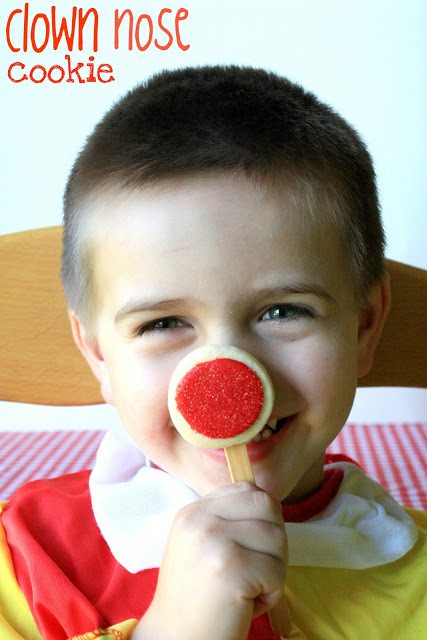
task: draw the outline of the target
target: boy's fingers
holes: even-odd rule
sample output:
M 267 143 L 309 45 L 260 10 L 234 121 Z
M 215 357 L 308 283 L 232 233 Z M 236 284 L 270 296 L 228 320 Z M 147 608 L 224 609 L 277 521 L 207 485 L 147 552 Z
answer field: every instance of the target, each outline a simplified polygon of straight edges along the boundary
M 251 484 L 246 482 L 225 486 L 206 496 L 202 500 L 208 512 L 228 520 L 265 520 L 272 523 L 283 524 L 283 517 L 280 503 L 273 498 L 267 493 Z
M 269 620 L 273 630 L 282 638 L 289 637 L 292 628 L 289 610 L 288 607 L 285 596 L 283 594 L 278 604 L 268 611 Z
M 248 551 L 269 555 L 274 558 L 281 561 L 286 561 L 288 553 L 288 549 L 287 540 L 284 527 L 271 522 L 251 521 L 227 522 L 227 533 L 233 541 Z
M 256 489 L 255 485 L 247 481 L 239 481 L 241 482 L 231 483 L 220 486 L 203 497 L 204 500 L 208 500 L 215 499 L 225 496 L 229 495 L 236 494 L 250 490 Z
M 216 548 L 210 562 L 211 576 L 233 576 L 233 580 L 225 580 L 223 589 L 232 588 L 234 596 L 247 600 L 263 599 L 264 603 L 264 611 L 272 607 L 278 601 L 278 595 L 283 593 L 285 581 L 285 566 L 282 560 L 269 554 L 261 553 L 243 548 L 236 544 L 225 547 Z

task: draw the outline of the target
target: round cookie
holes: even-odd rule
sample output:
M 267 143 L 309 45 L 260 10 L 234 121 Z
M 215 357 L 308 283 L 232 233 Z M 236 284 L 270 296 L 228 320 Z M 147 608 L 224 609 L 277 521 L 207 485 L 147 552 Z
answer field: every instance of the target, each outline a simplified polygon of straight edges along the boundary
M 170 380 L 168 396 L 168 406 L 173 423 L 184 439 L 199 447 L 208 448 L 225 448 L 248 442 L 261 431 L 269 419 L 274 403 L 274 392 L 271 380 L 265 368 L 250 354 L 235 347 L 210 345 L 195 350 L 182 359 L 174 371 Z

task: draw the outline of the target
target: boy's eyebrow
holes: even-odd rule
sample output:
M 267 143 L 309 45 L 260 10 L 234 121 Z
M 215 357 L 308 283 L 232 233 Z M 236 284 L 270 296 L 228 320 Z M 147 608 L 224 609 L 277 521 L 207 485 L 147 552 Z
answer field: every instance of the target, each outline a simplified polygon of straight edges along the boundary
M 319 285 L 312 283 L 293 283 L 282 286 L 267 288 L 263 287 L 257 290 L 257 294 L 274 295 L 307 294 L 315 295 L 322 298 L 332 303 L 336 303 L 337 301 L 332 295 Z
M 127 316 L 145 311 L 168 311 L 170 308 L 188 301 L 188 299 L 168 299 L 164 300 L 152 299 L 132 301 L 125 304 L 116 314 L 114 318 L 114 324 L 118 324 Z

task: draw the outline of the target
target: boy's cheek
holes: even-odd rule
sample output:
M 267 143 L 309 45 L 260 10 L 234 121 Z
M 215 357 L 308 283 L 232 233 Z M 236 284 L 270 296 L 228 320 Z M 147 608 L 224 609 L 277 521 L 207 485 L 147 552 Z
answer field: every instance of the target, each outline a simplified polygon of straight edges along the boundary
M 138 362 L 126 361 L 109 363 L 109 372 L 114 402 L 122 418 L 128 422 L 139 423 L 143 421 L 152 424 L 157 424 L 158 416 L 167 412 L 167 399 L 169 379 L 172 371 L 166 370 L 159 366 L 142 366 Z
M 345 421 L 352 404 L 357 384 L 357 343 L 348 336 L 336 338 L 327 340 L 318 343 L 315 348 L 308 350 L 302 354 L 299 363 L 295 365 L 293 376 L 293 385 L 296 392 L 305 402 L 310 413 L 322 415 L 322 420 Z
M 323 391 L 329 387 L 334 387 L 338 381 L 349 376 L 350 380 L 356 381 L 357 359 L 357 344 L 356 335 L 348 332 L 338 332 L 331 330 L 316 335 L 300 344 L 296 343 L 284 348 L 281 355 L 282 365 L 284 373 L 294 384 L 297 390 L 307 390 L 307 384 L 313 385 L 314 390 Z

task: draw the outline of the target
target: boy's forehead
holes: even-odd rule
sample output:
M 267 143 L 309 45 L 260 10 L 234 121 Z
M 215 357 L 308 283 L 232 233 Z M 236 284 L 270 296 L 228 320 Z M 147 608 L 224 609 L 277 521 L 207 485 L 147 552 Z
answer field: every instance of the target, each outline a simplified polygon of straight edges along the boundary
M 124 284 L 125 274 L 132 274 L 132 281 L 146 281 L 148 277 L 157 282 L 172 280 L 172 274 L 179 272 L 186 277 L 196 278 L 196 274 L 207 279 L 215 272 L 220 279 L 231 273 L 242 283 L 274 279 L 272 274 L 286 271 L 302 279 L 322 281 L 336 280 L 337 265 L 343 260 L 341 243 L 337 230 L 329 223 L 325 223 L 326 216 L 315 217 L 307 209 L 292 189 L 272 185 L 256 184 L 243 176 L 227 175 L 201 176 L 171 180 L 133 192 L 113 191 L 93 203 L 92 244 L 91 259 L 98 291 L 105 290 L 105 282 Z M 341 263 L 338 270 L 344 271 Z M 269 273 L 273 278 L 263 276 Z
M 264 230 L 266 225 L 279 232 L 285 224 L 288 229 L 292 226 L 298 227 L 298 235 L 304 233 L 307 241 L 318 238 L 324 228 L 325 216 L 321 210 L 313 215 L 313 205 L 292 185 L 275 182 L 255 182 L 240 174 L 230 173 L 214 173 L 171 178 L 139 189 L 129 190 L 111 188 L 96 194 L 89 200 L 86 232 L 93 240 L 118 242 L 129 233 L 143 232 L 145 238 L 152 236 L 153 243 L 158 238 L 160 242 L 176 241 L 182 236 L 188 241 L 188 231 L 206 229 L 208 238 L 217 227 L 225 230 L 239 225 L 242 236 Z

